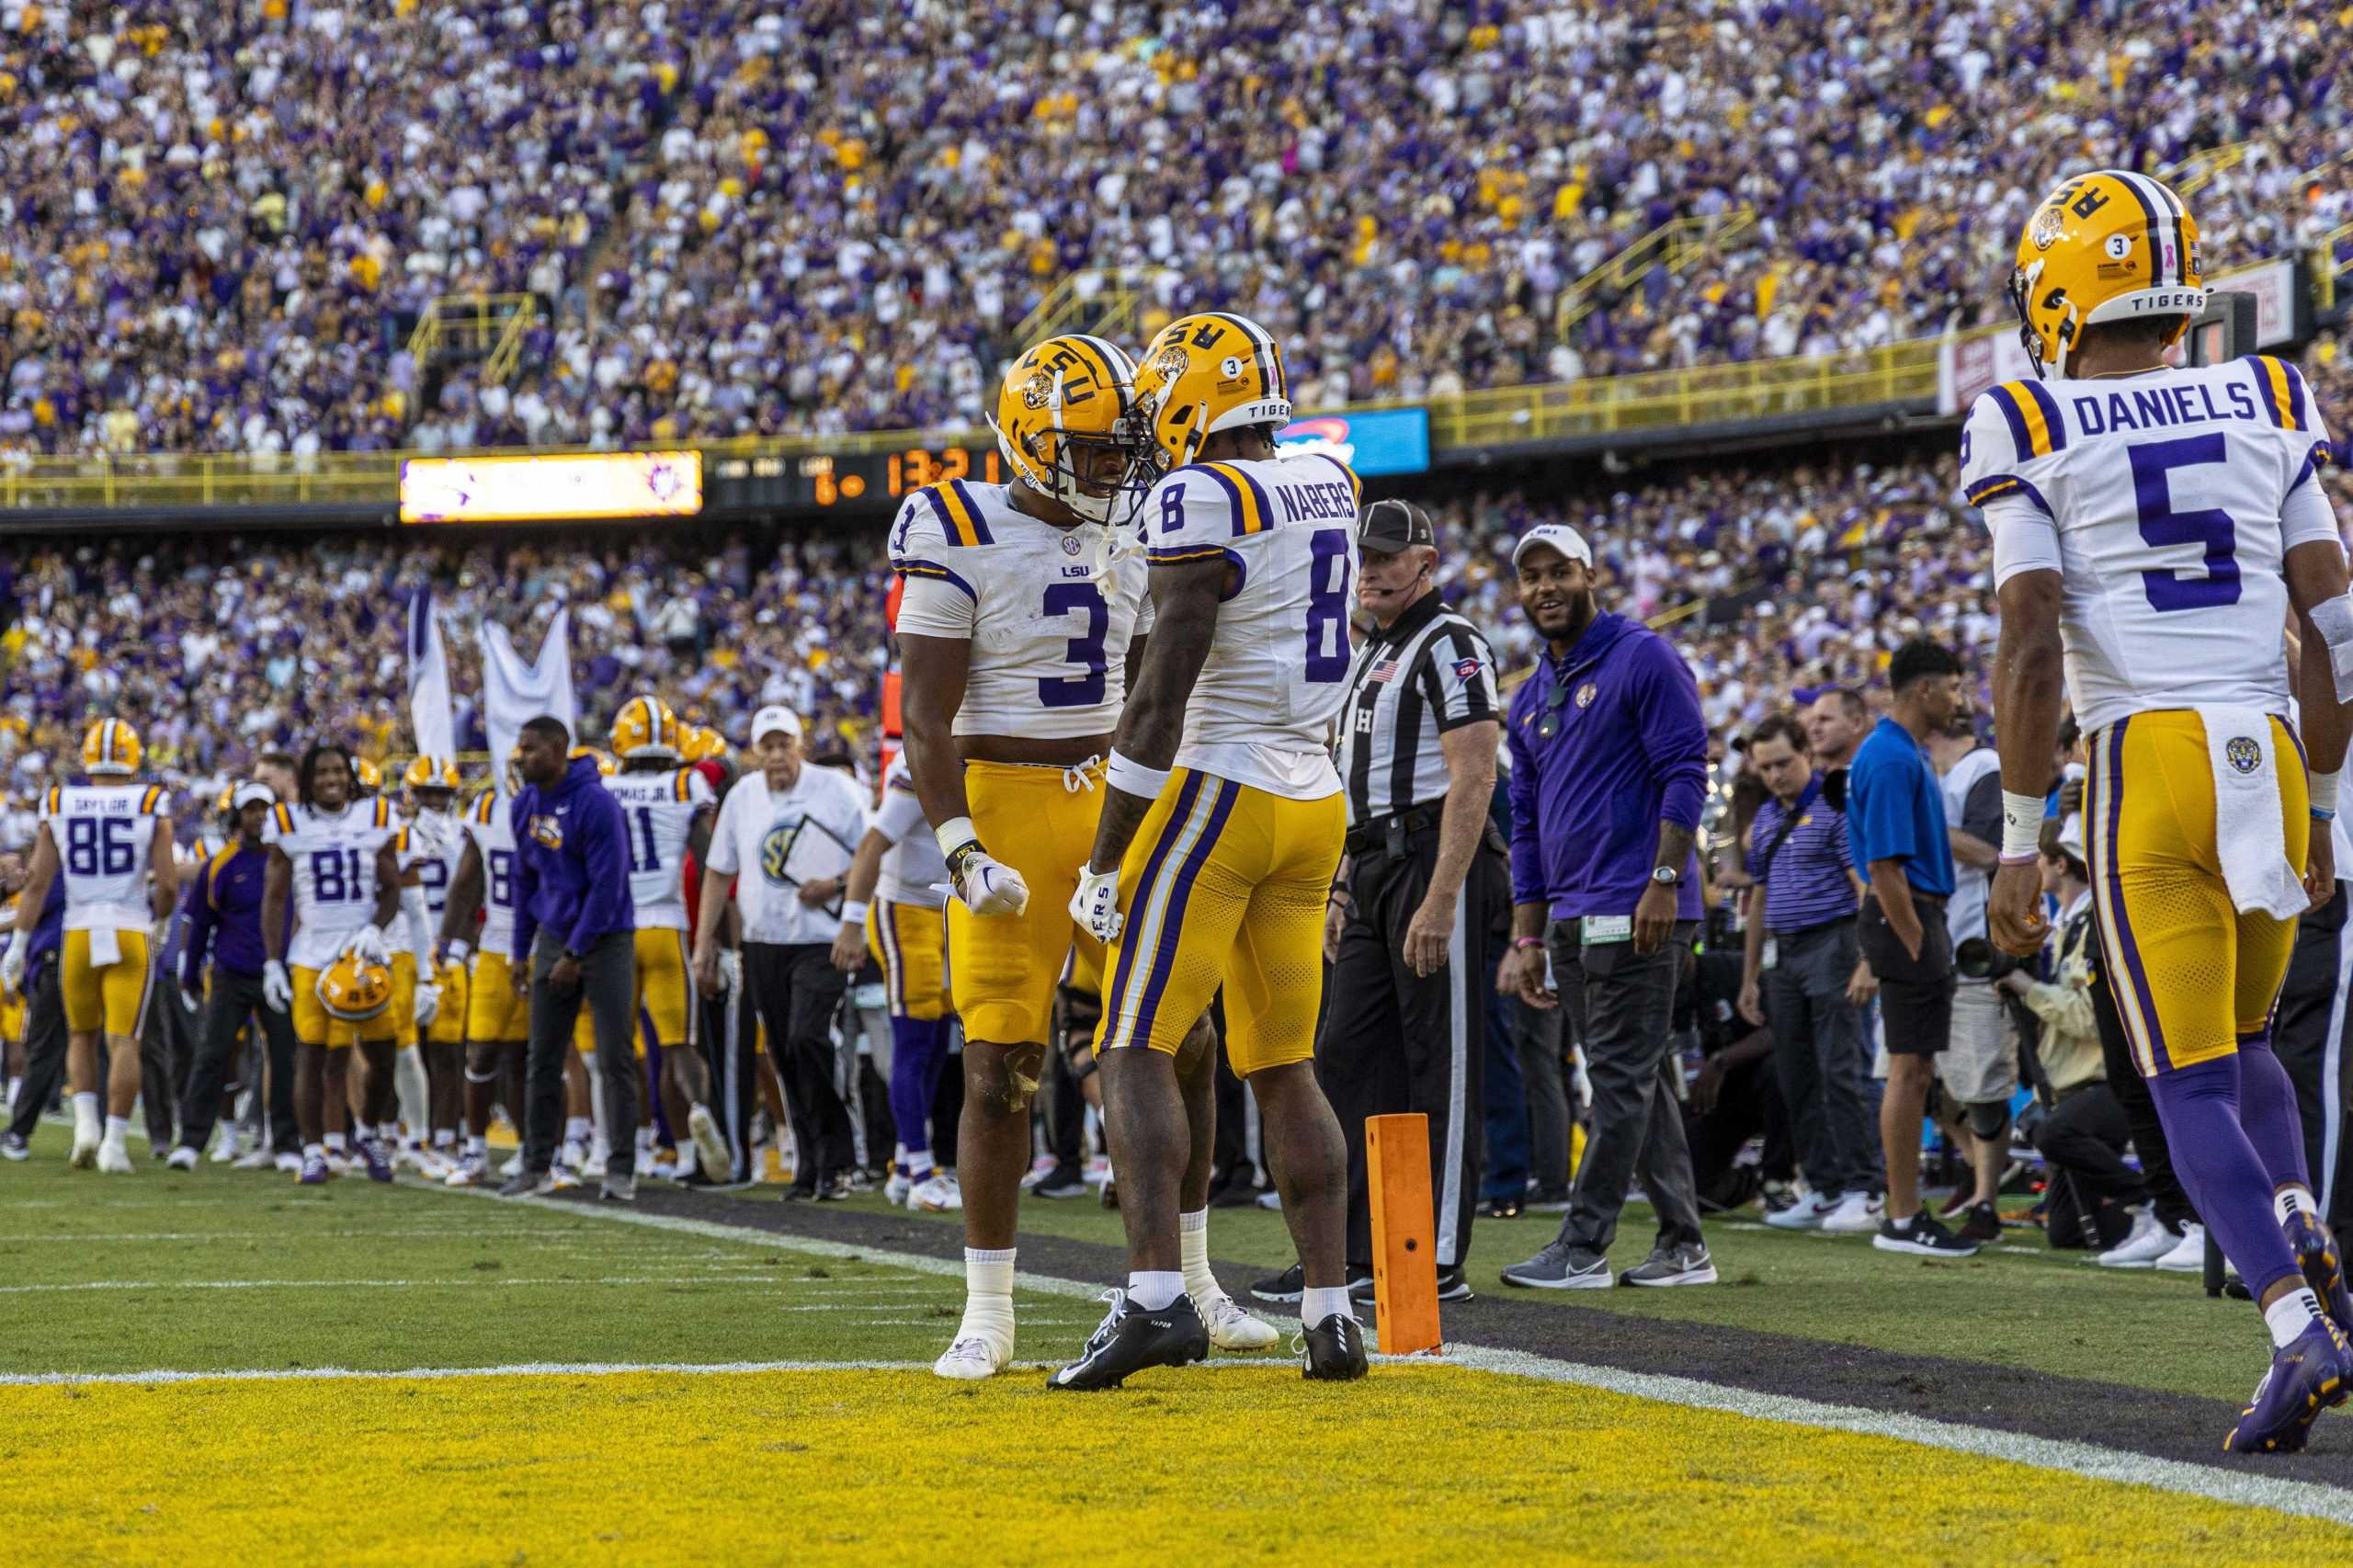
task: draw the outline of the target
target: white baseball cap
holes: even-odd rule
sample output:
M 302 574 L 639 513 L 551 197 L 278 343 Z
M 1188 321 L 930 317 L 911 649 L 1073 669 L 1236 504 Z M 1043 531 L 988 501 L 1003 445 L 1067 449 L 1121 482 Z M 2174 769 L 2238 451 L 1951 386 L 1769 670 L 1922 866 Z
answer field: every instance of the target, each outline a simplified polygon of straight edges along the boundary
M 1565 524 L 1541 524 L 1523 534 L 1515 544 L 1511 560 L 1516 570 L 1529 550 L 1540 545 L 1550 546 L 1563 554 L 1566 559 L 1583 563 L 1589 567 L 1593 564 L 1593 556 L 1587 541 L 1574 528 Z
M 237 786 L 232 797 L 232 809 L 239 811 L 250 804 L 257 802 L 271 806 L 277 803 L 277 796 L 269 787 L 257 781 L 247 781 Z
M 800 739 L 803 733 L 801 722 L 792 710 L 780 705 L 770 705 L 756 711 L 752 720 L 749 737 L 752 745 L 756 746 L 765 734 L 779 730 L 795 740 Z

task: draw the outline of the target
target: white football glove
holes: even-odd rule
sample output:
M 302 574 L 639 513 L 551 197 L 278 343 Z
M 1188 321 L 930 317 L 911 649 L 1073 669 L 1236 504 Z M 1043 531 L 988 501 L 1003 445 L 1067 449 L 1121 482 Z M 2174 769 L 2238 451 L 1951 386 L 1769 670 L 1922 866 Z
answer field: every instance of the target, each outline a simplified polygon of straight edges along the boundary
M 390 953 L 383 929 L 372 924 L 362 926 L 348 938 L 341 949 L 341 956 L 358 956 L 364 961 L 389 965 Z
M 1030 896 L 1025 881 L 1016 869 L 998 861 L 974 844 L 949 870 L 956 893 L 975 916 L 1018 915 L 1025 911 Z
M 182 984 L 177 990 L 183 1009 L 191 1015 L 202 1012 L 203 999 L 198 993 Z
M 464 937 L 455 937 L 442 944 L 442 965 L 464 968 L 472 951 L 472 944 Z
M 20 994 L 27 966 L 27 957 L 29 942 L 28 933 L 19 928 L 12 932 L 4 955 L 0 953 L 0 990 Z
M 263 989 L 266 1005 L 274 1011 L 285 1013 L 290 1011 L 292 995 L 290 978 L 283 960 L 270 958 L 266 964 Z
M 1118 909 L 1118 869 L 1099 873 L 1087 867 L 1081 867 L 1076 888 L 1069 907 L 1072 916 L 1105 945 L 1114 940 L 1123 928 L 1124 918 Z
M 415 1022 L 421 1028 L 431 1026 L 438 1014 L 440 997 L 439 988 L 420 979 L 415 987 Z

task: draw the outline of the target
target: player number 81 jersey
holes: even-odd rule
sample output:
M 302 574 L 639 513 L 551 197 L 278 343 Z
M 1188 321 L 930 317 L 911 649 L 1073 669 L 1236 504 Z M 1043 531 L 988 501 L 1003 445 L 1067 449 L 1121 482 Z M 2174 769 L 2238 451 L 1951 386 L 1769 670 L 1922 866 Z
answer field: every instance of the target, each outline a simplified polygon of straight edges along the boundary
M 2119 378 L 2002 383 L 1976 398 L 1962 432 L 1962 483 L 1966 499 L 1984 509 L 1994 544 L 1995 586 L 2030 569 L 2060 572 L 2067 681 L 2079 722 L 2091 733 L 2138 712 L 2230 704 L 2288 715 L 2284 553 L 2303 541 L 2336 539 L 2335 517 L 2313 475 L 2330 457 L 2328 437 L 2307 385 L 2292 365 L 2267 356 Z
M 295 929 L 287 958 L 297 968 L 324 969 L 334 960 L 347 940 L 374 918 L 379 898 L 377 851 L 401 831 L 400 820 L 386 801 L 376 799 L 351 802 L 336 812 L 281 802 L 274 807 L 264 830 L 264 843 L 286 856 L 291 867 L 292 909 Z
M 1192 693 L 1176 764 L 1299 800 L 1324 799 L 1342 788 L 1329 748 L 1330 726 L 1343 706 L 1351 658 L 1348 621 L 1358 556 L 1356 531 L 1359 483 L 1351 469 L 1325 453 L 1303 453 L 1272 460 L 1200 463 L 1176 470 L 1158 482 L 1145 506 L 1146 555 L 1153 565 L 1222 559 L 1232 573 L 1211 646 Z

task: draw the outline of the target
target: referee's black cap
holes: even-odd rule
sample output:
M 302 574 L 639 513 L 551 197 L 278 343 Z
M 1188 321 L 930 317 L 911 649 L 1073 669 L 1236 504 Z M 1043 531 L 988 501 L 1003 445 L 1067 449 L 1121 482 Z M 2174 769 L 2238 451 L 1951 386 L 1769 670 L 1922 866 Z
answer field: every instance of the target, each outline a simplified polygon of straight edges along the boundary
M 1364 510 L 1358 528 L 1360 551 L 1391 555 L 1415 546 L 1435 547 L 1434 528 L 1427 516 L 1421 508 L 1408 502 L 1393 498 L 1377 501 Z

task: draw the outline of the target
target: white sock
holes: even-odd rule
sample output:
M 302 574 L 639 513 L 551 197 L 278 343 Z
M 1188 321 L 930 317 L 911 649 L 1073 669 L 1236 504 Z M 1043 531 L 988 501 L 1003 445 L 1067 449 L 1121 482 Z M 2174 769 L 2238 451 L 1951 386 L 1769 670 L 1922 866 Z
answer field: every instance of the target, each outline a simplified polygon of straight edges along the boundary
M 590 1119 L 584 1117 L 569 1117 L 565 1122 L 564 1141 L 577 1142 L 585 1140 L 589 1135 L 591 1129 Z
M 2276 1190 L 2274 1197 L 2275 1216 L 2284 1226 L 2290 1217 L 2299 1211 L 2317 1216 L 2318 1206 L 2309 1187 L 2300 1184 L 2290 1184 Z
M 414 1046 L 399 1048 L 395 1059 L 393 1074 L 398 1119 L 414 1131 L 421 1132 L 429 1120 L 429 1084 L 420 1048 Z
M 325 1151 L 323 1144 L 316 1142 L 311 1142 L 303 1145 L 303 1153 L 306 1158 L 313 1157 L 323 1157 Z
M 1186 1290 L 1197 1302 L 1214 1300 L 1224 1293 L 1209 1267 L 1207 1236 L 1208 1209 L 1179 1214 L 1180 1265 Z
M 935 1167 L 934 1156 L 928 1149 L 904 1152 L 901 1163 L 901 1168 L 912 1180 L 920 1181 L 927 1178 Z
M 1303 1325 L 1314 1327 L 1335 1314 L 1355 1319 L 1356 1315 L 1347 1288 L 1343 1287 L 1304 1288 L 1301 1302 L 1301 1320 Z
M 340 1154 L 346 1151 L 346 1135 L 341 1132 L 331 1132 L 324 1135 L 324 1147 L 327 1153 Z
M 109 1142 L 119 1143 L 126 1139 L 130 1125 L 129 1118 L 108 1115 L 105 1119 L 105 1138 Z
M 682 1141 L 678 1143 L 674 1173 L 679 1179 L 695 1174 L 699 1167 L 699 1146 L 689 1138 Z
M 653 1152 L 654 1141 L 654 1131 L 651 1126 L 642 1125 L 636 1130 L 636 1149 L 641 1155 L 650 1155 Z
M 383 1122 L 377 1126 L 377 1136 L 380 1142 L 390 1147 L 398 1147 L 401 1142 L 398 1124 L 393 1122 Z
M 486 1137 L 469 1134 L 465 1142 L 466 1152 L 470 1157 L 486 1157 Z
M 2294 1290 L 2280 1298 L 2264 1310 L 2264 1316 L 2276 1347 L 2284 1348 L 2309 1328 L 2318 1317 L 2321 1310 L 2317 1296 L 2308 1288 Z
M 453 1149 L 457 1143 L 457 1135 L 453 1130 L 445 1129 L 435 1131 L 432 1136 L 432 1145 L 437 1151 Z
M 958 1338 L 978 1334 L 1004 1340 L 1009 1346 L 1015 1328 L 1012 1292 L 1017 1248 L 983 1249 L 965 1248 L 968 1297 Z
M 77 1127 L 97 1125 L 100 1121 L 99 1096 L 96 1092 L 77 1092 L 73 1095 L 73 1109 Z
M 1179 1296 L 1185 1293 L 1185 1276 L 1179 1271 L 1131 1271 L 1127 1290 L 1129 1298 L 1146 1310 L 1156 1311 L 1168 1307 Z

